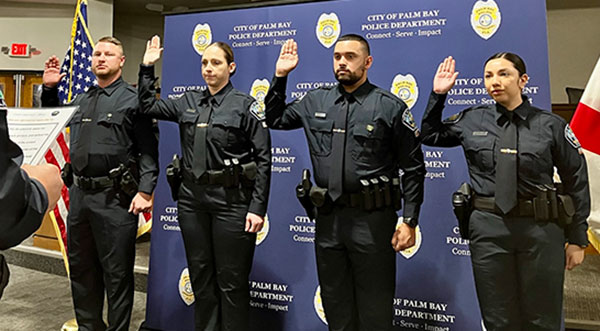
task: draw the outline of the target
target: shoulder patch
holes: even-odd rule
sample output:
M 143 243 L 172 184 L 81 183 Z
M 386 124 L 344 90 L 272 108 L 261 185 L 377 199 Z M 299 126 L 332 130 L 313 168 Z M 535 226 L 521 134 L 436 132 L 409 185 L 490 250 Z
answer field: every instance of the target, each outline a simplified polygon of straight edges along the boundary
M 564 133 L 565 139 L 568 141 L 570 145 L 579 150 L 580 148 L 581 150 L 581 145 L 579 141 L 572 130 L 568 124 L 565 126 Z
M 255 101 L 250 105 L 249 109 L 250 113 L 258 120 L 263 122 L 266 118 L 265 110 L 265 106 L 260 103 L 261 102 Z
M 414 132 L 414 133 L 417 138 L 420 134 L 420 131 L 417 126 L 415 122 L 412 114 L 408 108 L 403 112 L 402 117 L 402 121 L 404 125 Z
M 462 111 L 460 112 L 455 114 L 444 120 L 443 119 L 443 123 L 450 124 L 454 124 L 459 122 L 462 118 L 464 113 Z

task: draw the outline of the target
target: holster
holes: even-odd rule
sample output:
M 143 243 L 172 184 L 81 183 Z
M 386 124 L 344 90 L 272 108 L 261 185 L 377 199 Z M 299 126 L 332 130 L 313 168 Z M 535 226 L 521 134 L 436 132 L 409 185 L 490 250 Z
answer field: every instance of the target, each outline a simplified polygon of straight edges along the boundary
M 310 181 L 311 175 L 309 169 L 303 169 L 301 182 L 296 186 L 296 196 L 302 206 L 305 210 L 308 217 L 313 221 L 316 217 L 316 208 L 311 200 L 310 193 L 313 186 L 311 180 Z
M 173 201 L 178 201 L 178 193 L 182 180 L 181 162 L 179 156 L 175 153 L 171 162 L 167 165 L 166 170 L 166 176 L 168 184 L 169 184 Z
M 61 170 L 61 177 L 63 181 L 63 182 L 69 189 L 73 184 L 73 169 L 71 163 L 65 163 L 62 169 Z
M 136 195 L 138 191 L 138 180 L 134 176 L 133 172 L 127 167 L 123 164 L 121 164 L 116 168 L 112 169 L 109 173 L 109 177 L 113 179 L 115 184 L 115 188 L 125 195 L 126 200 L 130 201 Z
M 473 210 L 473 193 L 471 185 L 469 183 L 463 182 L 457 191 L 453 193 L 452 198 L 453 211 L 457 219 L 458 223 L 460 236 L 464 239 L 469 239 L 469 221 L 471 214 Z

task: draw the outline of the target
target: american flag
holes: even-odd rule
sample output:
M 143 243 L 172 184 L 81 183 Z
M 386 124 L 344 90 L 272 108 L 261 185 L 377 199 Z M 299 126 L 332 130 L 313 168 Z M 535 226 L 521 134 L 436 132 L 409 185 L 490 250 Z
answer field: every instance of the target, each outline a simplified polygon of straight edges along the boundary
M 78 0 L 74 20 L 72 25 L 69 50 L 68 48 L 61 68 L 61 72 L 66 74 L 58 86 L 58 93 L 59 99 L 62 104 L 67 104 L 74 100 L 76 96 L 86 91 L 93 85 L 97 84 L 96 78 L 92 71 L 91 62 L 92 58 L 93 42 L 87 26 L 87 0 Z M 61 197 L 51 214 L 57 234 L 60 238 L 59 243 L 68 271 L 67 252 L 66 222 L 69 208 L 69 197 L 67 188 L 63 187 Z M 69 144 L 68 135 L 63 131 L 49 149 L 45 156 L 46 162 L 57 166 L 62 169 L 66 162 L 70 162 L 69 155 Z

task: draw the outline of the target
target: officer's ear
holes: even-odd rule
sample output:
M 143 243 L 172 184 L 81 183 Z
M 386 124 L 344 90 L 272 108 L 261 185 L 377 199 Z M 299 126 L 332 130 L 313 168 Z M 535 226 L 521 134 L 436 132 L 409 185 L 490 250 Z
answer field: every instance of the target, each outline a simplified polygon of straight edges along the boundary
M 365 60 L 365 69 L 369 69 L 371 66 L 373 62 L 373 59 L 371 55 L 368 55 Z
M 528 82 L 529 78 L 530 77 L 526 74 L 524 74 L 520 76 L 518 83 L 520 89 L 523 89 Z
M 236 64 L 235 62 L 231 62 L 228 66 L 229 68 L 229 73 L 231 77 L 235 72 L 236 70 Z
M 120 65 L 119 63 L 120 68 L 123 68 L 125 62 L 125 58 L 126 59 L 124 55 L 122 55 L 120 59 Z

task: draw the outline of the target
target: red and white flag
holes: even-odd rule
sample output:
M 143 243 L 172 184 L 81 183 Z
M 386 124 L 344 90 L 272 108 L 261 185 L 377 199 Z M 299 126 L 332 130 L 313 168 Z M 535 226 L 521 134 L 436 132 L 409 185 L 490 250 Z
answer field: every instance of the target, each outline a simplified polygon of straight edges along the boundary
M 588 237 L 593 246 L 600 252 L 600 58 L 594 69 L 578 105 L 575 113 L 571 121 L 570 125 L 582 146 L 587 163 L 591 200 L 591 211 L 589 219 L 588 217 L 589 229 Z

